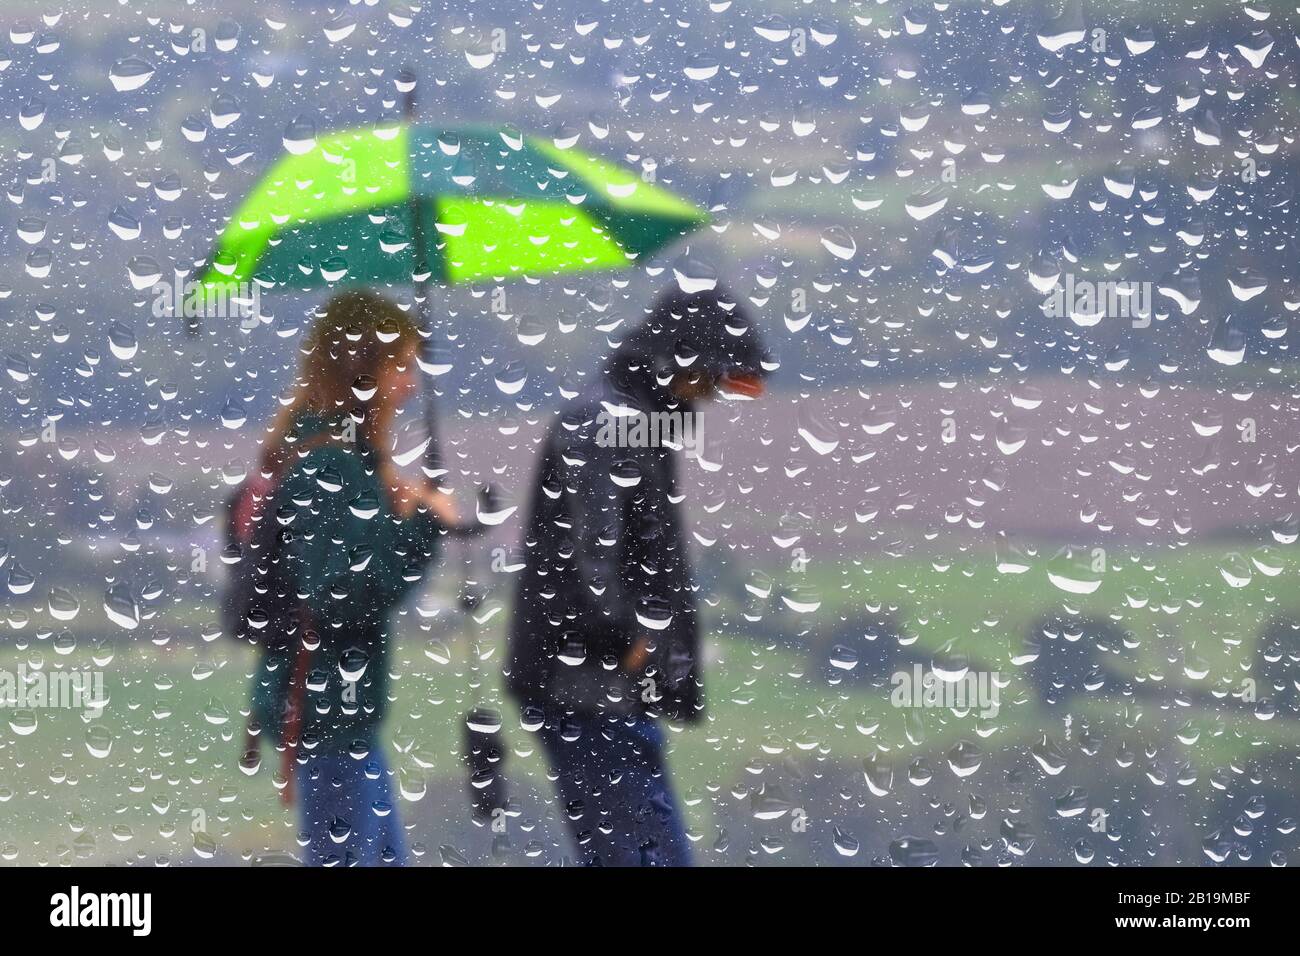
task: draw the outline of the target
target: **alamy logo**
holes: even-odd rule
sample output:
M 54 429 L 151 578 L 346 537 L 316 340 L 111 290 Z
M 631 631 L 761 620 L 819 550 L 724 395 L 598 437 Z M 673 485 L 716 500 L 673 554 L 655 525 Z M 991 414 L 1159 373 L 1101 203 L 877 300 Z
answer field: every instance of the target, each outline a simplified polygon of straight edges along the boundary
M 1150 325 L 1152 306 L 1152 282 L 1129 282 L 1076 280 L 1072 273 L 1066 273 L 1063 286 L 1058 283 L 1044 303 L 1044 311 L 1051 318 L 1068 318 L 1077 325 L 1084 327 L 1094 326 L 1104 318 L 1130 319 L 1134 328 L 1145 328 Z
M 50 926 L 58 928 L 97 927 L 129 927 L 136 937 L 148 936 L 151 931 L 151 893 L 81 893 L 77 885 L 73 885 L 68 893 L 56 893 L 51 898 Z
M 192 280 L 179 284 L 160 281 L 153 285 L 151 291 L 153 295 L 152 313 L 155 318 L 171 317 L 182 318 L 215 318 L 238 319 L 247 329 L 256 326 L 260 310 L 260 285 L 241 282 L 216 285 L 206 289 L 201 283 Z
M 689 456 L 698 456 L 703 446 L 703 421 L 698 413 L 677 411 L 669 412 L 637 413 L 617 415 L 603 409 L 595 418 L 599 425 L 596 441 L 602 447 L 636 448 L 667 447 L 676 450 L 684 449 Z
M 103 671 L 59 671 L 47 672 L 43 669 L 29 671 L 25 664 L 20 664 L 17 672 L 0 668 L 0 708 L 36 709 L 37 708 L 102 710 L 105 700 Z
M 968 670 L 962 678 L 950 682 L 932 671 L 925 671 L 918 662 L 910 672 L 900 671 L 893 674 L 890 682 L 893 689 L 890 699 L 895 708 L 935 708 L 978 711 L 981 717 L 992 719 L 999 711 L 998 672 Z

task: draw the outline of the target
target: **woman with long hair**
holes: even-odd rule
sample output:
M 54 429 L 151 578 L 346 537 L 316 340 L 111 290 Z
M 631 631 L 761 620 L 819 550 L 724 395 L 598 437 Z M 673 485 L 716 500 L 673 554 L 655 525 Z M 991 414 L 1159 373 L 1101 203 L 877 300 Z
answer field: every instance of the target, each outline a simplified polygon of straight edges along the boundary
M 306 860 L 312 865 L 403 863 L 404 841 L 378 730 L 387 710 L 392 613 L 437 552 L 441 535 L 457 521 L 452 501 L 442 490 L 402 477 L 391 458 L 391 429 L 397 411 L 418 386 L 419 329 L 401 308 L 373 292 L 349 291 L 334 297 L 320 313 L 301 347 L 301 370 L 292 392 L 269 429 L 260 464 L 263 479 L 276 479 L 262 520 L 275 520 L 278 537 L 265 589 L 272 609 L 262 622 L 262 657 L 253 680 L 250 725 L 251 750 L 259 737 L 269 738 L 282 755 L 282 786 L 290 799 L 297 790 Z

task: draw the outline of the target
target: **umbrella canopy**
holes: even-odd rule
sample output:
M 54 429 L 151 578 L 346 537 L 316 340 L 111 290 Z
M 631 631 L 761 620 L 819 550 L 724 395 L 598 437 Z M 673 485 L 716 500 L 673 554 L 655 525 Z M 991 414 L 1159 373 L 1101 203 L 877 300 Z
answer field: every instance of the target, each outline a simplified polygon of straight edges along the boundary
M 506 129 L 446 129 L 431 125 L 397 124 L 330 134 L 308 142 L 285 142 L 289 152 L 259 181 L 223 231 L 198 295 L 235 284 L 305 288 L 336 283 L 395 284 L 425 279 L 446 284 L 623 268 L 707 221 L 703 211 L 627 169 L 584 152 Z M 414 250 L 425 246 L 423 269 Z

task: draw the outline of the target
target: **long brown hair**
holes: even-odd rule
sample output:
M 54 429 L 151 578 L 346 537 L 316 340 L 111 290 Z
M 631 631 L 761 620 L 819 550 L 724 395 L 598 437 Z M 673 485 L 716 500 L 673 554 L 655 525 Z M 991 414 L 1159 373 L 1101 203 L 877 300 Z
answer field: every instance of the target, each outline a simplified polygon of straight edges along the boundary
M 333 297 L 317 314 L 316 320 L 299 347 L 302 357 L 293 399 L 280 409 L 269 428 L 261 459 L 262 469 L 268 472 L 283 464 L 291 454 L 293 424 L 304 411 L 312 411 L 328 421 L 348 412 L 360 418 L 359 434 L 382 458 L 388 455 L 377 429 L 376 415 L 356 393 L 374 389 L 384 367 L 409 355 L 421 340 L 421 333 L 409 315 L 389 299 L 367 290 L 348 290 Z

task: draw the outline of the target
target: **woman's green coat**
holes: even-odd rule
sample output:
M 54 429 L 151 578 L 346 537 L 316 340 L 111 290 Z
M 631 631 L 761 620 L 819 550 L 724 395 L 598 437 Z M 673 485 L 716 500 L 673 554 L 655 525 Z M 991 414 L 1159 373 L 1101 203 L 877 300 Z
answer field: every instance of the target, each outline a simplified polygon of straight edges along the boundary
M 282 527 L 276 576 L 283 584 L 263 655 L 252 682 L 252 719 L 272 741 L 311 746 L 327 742 L 371 744 L 389 704 L 393 612 L 439 549 L 441 525 L 431 513 L 421 512 L 405 520 L 395 514 L 375 470 L 376 453 L 363 442 L 329 441 L 290 461 L 266 515 Z M 308 442 L 328 427 L 341 434 L 339 425 L 308 414 L 297 419 L 293 432 L 298 442 Z

